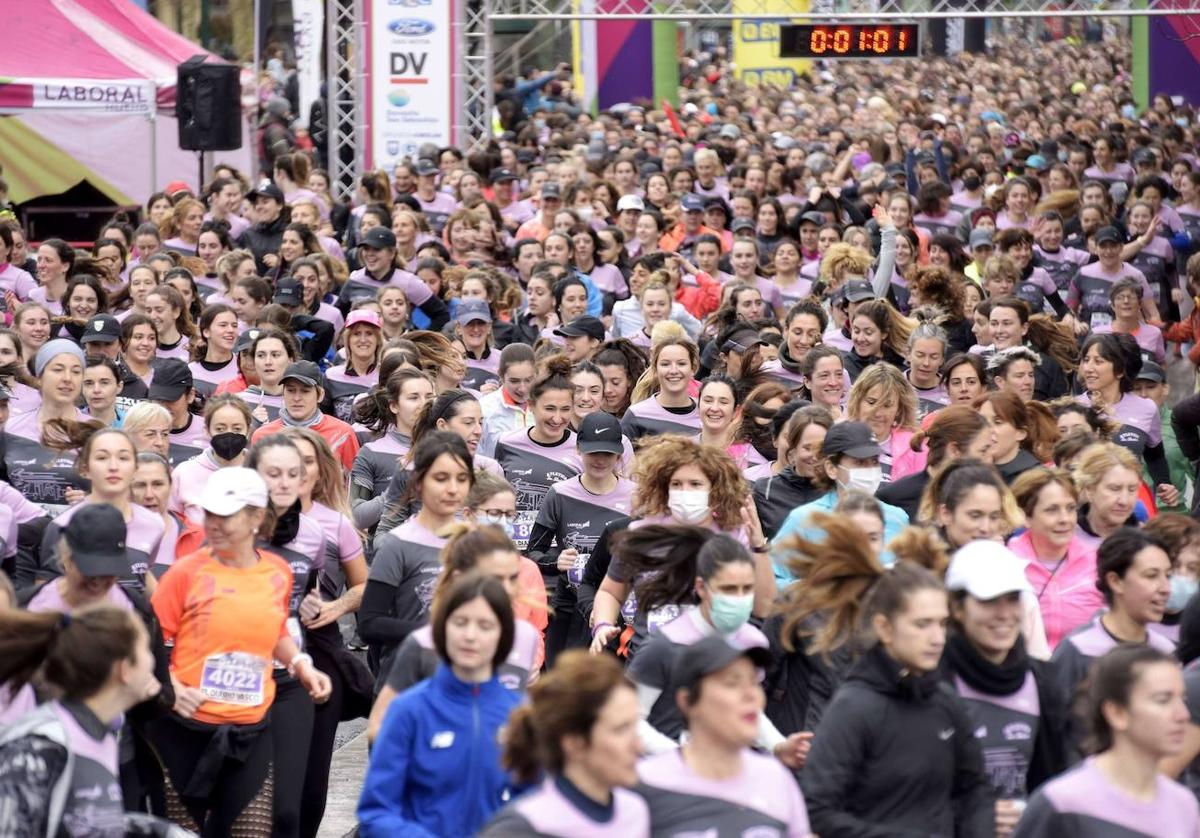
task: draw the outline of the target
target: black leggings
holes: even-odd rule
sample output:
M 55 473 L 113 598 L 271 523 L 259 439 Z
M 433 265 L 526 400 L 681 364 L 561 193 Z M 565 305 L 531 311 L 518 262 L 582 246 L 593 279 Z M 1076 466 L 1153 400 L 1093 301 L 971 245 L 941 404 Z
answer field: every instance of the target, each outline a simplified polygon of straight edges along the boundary
M 192 797 L 183 795 L 182 790 L 187 788 L 200 761 L 219 731 L 218 727 L 183 720 L 172 714 L 149 723 L 148 730 L 164 765 L 167 782 L 167 807 L 171 820 L 208 838 L 225 838 L 232 835 L 241 838 L 266 838 L 272 834 L 270 813 L 272 794 L 271 757 L 271 737 L 265 728 L 250 740 L 243 759 L 224 758 L 208 795 Z
M 326 807 L 330 770 L 337 730 L 341 717 L 346 690 L 340 670 L 332 660 L 314 645 L 312 652 L 318 669 L 327 674 L 331 678 L 332 690 L 328 701 L 315 707 L 314 722 L 301 803 L 300 822 L 300 838 L 316 838 Z
M 272 743 L 275 788 L 274 805 L 275 838 L 299 838 L 301 802 L 313 733 L 314 704 L 304 687 L 295 679 L 282 670 L 276 670 L 276 696 L 270 712 L 270 739 Z

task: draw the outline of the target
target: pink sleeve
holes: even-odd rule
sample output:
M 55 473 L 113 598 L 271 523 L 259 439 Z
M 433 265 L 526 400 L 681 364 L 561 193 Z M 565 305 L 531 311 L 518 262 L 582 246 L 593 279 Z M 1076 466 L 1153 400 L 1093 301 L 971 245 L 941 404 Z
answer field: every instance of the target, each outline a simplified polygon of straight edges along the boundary
M 344 563 L 351 561 L 363 555 L 363 544 L 358 534 L 350 521 L 343 517 L 339 520 L 338 533 L 338 546 L 340 561 Z

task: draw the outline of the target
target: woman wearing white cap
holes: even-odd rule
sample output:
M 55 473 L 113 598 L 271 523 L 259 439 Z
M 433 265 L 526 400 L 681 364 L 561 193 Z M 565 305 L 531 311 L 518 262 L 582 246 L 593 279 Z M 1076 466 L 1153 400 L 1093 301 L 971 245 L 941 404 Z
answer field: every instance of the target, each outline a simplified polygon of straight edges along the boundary
M 1067 768 L 1067 750 L 1065 738 L 1067 698 L 1059 692 L 1045 663 L 1028 656 L 1021 633 L 1024 609 L 1021 599 L 1034 591 L 1024 574 L 1024 563 L 1002 545 L 992 541 L 974 541 L 959 549 L 948 569 L 945 581 L 950 594 L 950 627 L 940 673 L 964 700 L 983 754 L 984 766 L 996 799 L 996 836 L 1008 836 L 1018 821 L 1026 799 L 1039 785 Z
M 220 468 L 210 478 L 201 500 L 208 546 L 177 561 L 162 577 L 151 601 L 166 639 L 172 643 L 171 674 L 176 693 L 175 712 L 151 724 L 150 734 L 164 762 L 168 783 L 168 809 L 174 821 L 205 835 L 241 834 L 266 837 L 272 834 L 271 740 L 268 717 L 276 693 L 271 662 L 280 660 L 316 702 L 327 700 L 331 683 L 298 648 L 286 628 L 292 572 L 283 558 L 255 547 L 273 525 L 266 483 L 255 471 L 241 467 Z

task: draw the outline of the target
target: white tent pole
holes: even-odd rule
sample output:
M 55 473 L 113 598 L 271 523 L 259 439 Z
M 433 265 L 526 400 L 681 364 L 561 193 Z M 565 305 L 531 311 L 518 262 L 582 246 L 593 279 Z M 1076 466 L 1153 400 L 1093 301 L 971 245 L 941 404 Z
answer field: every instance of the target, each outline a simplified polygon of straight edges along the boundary
M 150 177 L 151 193 L 157 191 L 159 182 L 157 173 L 158 169 L 157 127 L 156 110 L 152 108 L 148 117 L 148 123 L 150 127 L 150 135 L 151 139 L 150 148 Z

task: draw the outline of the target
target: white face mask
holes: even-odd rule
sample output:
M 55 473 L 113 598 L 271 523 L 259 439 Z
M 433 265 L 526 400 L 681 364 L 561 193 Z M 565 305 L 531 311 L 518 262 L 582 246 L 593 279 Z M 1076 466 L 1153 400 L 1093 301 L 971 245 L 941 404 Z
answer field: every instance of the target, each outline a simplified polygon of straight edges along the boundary
M 848 468 L 848 481 L 842 485 L 843 489 L 862 491 L 873 496 L 882 481 L 882 469 L 878 466 L 863 468 Z
M 586 224 L 592 220 L 593 214 L 593 207 L 576 207 L 575 212 L 581 222 Z
M 688 524 L 701 524 L 706 523 L 710 520 L 712 515 L 709 505 L 709 490 L 677 490 L 671 489 L 668 495 L 668 507 L 671 514 L 678 522 Z

